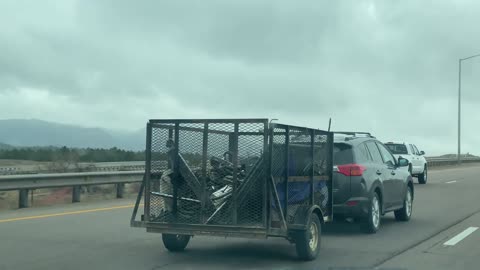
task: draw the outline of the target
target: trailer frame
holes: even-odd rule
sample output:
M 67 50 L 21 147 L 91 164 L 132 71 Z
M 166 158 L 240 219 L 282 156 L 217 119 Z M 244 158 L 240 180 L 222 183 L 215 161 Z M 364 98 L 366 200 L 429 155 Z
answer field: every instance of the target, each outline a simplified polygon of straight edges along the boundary
M 307 230 L 307 225 L 312 215 L 317 215 L 322 223 L 332 221 L 333 132 L 282 124 L 271 123 L 265 118 L 259 119 L 152 119 L 147 124 L 145 174 L 135 203 L 130 222 L 131 226 L 146 228 L 146 232 L 181 235 L 206 235 L 226 237 L 263 238 L 272 237 L 283 237 L 293 241 L 297 233 Z M 231 174 L 221 178 L 231 182 L 228 188 L 230 195 L 220 206 L 216 205 L 208 186 L 212 178 L 212 161 L 218 162 L 220 150 L 211 150 L 216 147 L 221 150 L 228 149 L 223 155 L 224 160 L 232 169 Z M 167 186 L 165 178 L 169 179 L 171 183 L 169 193 L 162 192 L 161 185 Z M 138 221 L 137 217 L 143 197 L 143 213 Z M 182 207 L 191 215 L 181 216 Z M 250 159 L 257 161 L 253 165 L 245 165 Z M 299 169 L 303 165 L 303 170 Z

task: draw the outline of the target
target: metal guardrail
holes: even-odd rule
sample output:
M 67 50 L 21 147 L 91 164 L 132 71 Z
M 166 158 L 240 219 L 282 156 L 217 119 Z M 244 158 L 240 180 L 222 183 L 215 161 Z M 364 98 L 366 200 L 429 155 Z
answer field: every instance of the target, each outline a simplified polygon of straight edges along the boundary
M 30 190 L 45 188 L 68 187 L 72 187 L 72 202 L 80 202 L 81 186 L 111 184 L 115 184 L 116 186 L 117 198 L 123 198 L 124 186 L 127 183 L 141 182 L 145 171 L 119 171 L 117 172 L 93 172 L 71 173 L 40 174 L 28 175 L 10 175 L 0 176 L 0 191 L 4 191 L 19 190 L 19 208 L 23 208 L 28 207 L 28 194 Z
M 66 168 L 62 168 L 62 172 L 92 172 L 115 171 L 130 171 L 145 170 L 145 161 L 132 161 L 130 162 L 110 162 L 88 163 L 83 163 L 73 164 Z M 9 175 L 30 174 L 53 173 L 52 169 L 49 168 L 49 164 L 44 164 L 28 165 L 6 166 L 0 166 L 0 175 Z
M 106 172 L 129 171 L 145 171 L 145 161 L 133 161 L 131 162 L 111 162 L 89 163 L 80 163 L 78 168 L 71 168 L 70 172 L 78 172 L 79 169 L 84 172 Z M 40 169 L 39 168 L 33 169 L 36 166 L 19 166 L 17 167 L 0 167 L 0 175 L 12 175 L 35 174 L 50 173 L 46 168 Z M 429 166 L 435 166 L 452 165 L 457 163 L 457 158 L 455 157 L 448 158 L 442 157 L 426 157 Z M 466 163 L 475 162 L 480 162 L 480 157 L 462 157 L 462 162 Z
M 17 175 L 0 175 L 0 191 L 6 191 L 19 190 L 19 208 L 28 207 L 28 195 L 30 190 L 36 189 L 62 187 L 72 187 L 72 202 L 80 202 L 80 187 L 91 185 L 114 184 L 116 185 L 117 198 L 122 198 L 125 183 L 141 182 L 144 174 L 144 166 L 140 166 L 135 164 L 137 170 L 133 171 L 111 171 L 91 172 L 69 173 L 27 174 Z M 457 164 L 457 158 L 426 157 L 429 167 L 452 165 Z M 480 162 L 480 158 L 474 157 L 466 157 L 462 159 L 462 163 L 467 163 Z M 104 168 L 109 168 L 105 166 Z
M 71 164 L 66 168 L 62 168 L 62 172 L 72 172 L 70 173 L 79 172 L 97 172 L 120 171 L 145 171 L 145 161 L 124 161 L 122 162 L 108 162 L 86 163 L 84 162 L 76 164 Z M 0 175 L 10 175 L 31 174 L 54 173 L 58 173 L 49 168 L 49 163 L 42 163 L 40 164 L 21 165 L 13 166 L 0 166 Z M 162 164 L 166 169 L 167 163 Z
M 424 157 L 429 161 L 446 161 L 457 160 L 457 158 L 455 157 L 447 157 L 449 158 L 443 157 Z M 462 157 L 462 160 L 468 160 L 472 159 L 475 160 L 480 158 L 472 157 Z
M 426 157 L 428 165 L 428 166 L 433 167 L 440 166 L 453 165 L 457 164 L 458 161 L 456 157 L 452 158 L 436 157 Z M 467 163 L 480 162 L 480 157 L 464 157 L 460 159 L 462 163 Z
M 31 189 L 48 188 L 61 187 L 76 186 L 91 185 L 114 184 L 136 182 L 140 182 L 144 173 L 143 171 L 120 171 L 118 172 L 94 172 L 72 173 L 58 173 L 46 174 L 24 175 L 18 175 L 0 176 L 0 191 L 16 190 L 23 189 Z

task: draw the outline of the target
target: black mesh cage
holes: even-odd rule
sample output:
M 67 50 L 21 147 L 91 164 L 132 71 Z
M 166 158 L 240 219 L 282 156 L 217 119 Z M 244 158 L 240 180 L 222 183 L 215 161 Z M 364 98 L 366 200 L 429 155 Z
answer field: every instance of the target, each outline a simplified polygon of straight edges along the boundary
M 283 125 L 275 125 L 271 130 L 271 171 L 276 193 L 271 198 L 271 207 L 272 205 L 271 218 L 273 227 L 280 227 L 282 213 L 287 224 L 300 224 L 306 221 L 299 218 L 302 211 L 305 211 L 314 205 L 320 206 L 324 215 L 329 215 L 331 206 L 330 200 L 331 198 L 330 186 L 331 172 L 331 148 L 332 138 L 328 132 L 305 128 Z
M 266 223 L 266 161 L 265 156 L 268 133 L 268 122 L 264 119 L 254 120 L 174 120 L 170 121 L 160 120 L 151 120 L 147 132 L 147 148 L 145 212 L 149 222 L 215 225 L 244 225 L 264 227 Z
M 325 216 L 331 214 L 331 184 L 333 141 L 332 133 L 313 129 L 278 124 L 270 125 L 267 119 L 242 119 L 234 120 L 219 119 L 215 120 L 151 120 L 147 126 L 147 130 L 144 221 L 154 224 L 206 225 L 251 227 L 266 229 L 285 228 L 292 225 L 306 223 L 301 213 L 313 206 L 320 207 Z

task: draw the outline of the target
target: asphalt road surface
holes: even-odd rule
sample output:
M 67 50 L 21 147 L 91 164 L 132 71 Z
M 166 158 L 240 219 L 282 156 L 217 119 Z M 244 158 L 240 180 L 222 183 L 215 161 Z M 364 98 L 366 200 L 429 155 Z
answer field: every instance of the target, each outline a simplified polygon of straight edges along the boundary
M 160 234 L 148 234 L 143 229 L 129 228 L 129 220 L 133 201 L 129 200 L 119 200 L 96 203 L 86 203 L 6 211 L 0 212 L 0 270 L 9 269 L 19 270 L 24 269 L 119 269 L 232 269 L 375 269 L 466 269 L 480 269 L 480 230 L 475 230 L 480 224 L 480 166 L 469 165 L 464 167 L 432 170 L 427 185 L 415 185 L 415 195 L 413 217 L 409 223 L 396 222 L 391 213 L 382 218 L 382 226 L 378 234 L 368 235 L 361 232 L 357 224 L 343 223 L 331 223 L 325 228 L 320 256 L 315 262 L 303 262 L 296 260 L 295 247 L 282 239 L 255 240 L 194 237 L 184 253 L 169 253 L 163 247 Z M 444 245 L 448 242 L 454 245 Z

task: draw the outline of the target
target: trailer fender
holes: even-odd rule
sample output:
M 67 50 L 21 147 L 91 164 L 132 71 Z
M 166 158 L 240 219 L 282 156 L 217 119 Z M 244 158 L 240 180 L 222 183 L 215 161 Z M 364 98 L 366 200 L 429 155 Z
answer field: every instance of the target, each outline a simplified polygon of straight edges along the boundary
M 316 205 L 312 205 L 314 206 L 303 206 L 299 208 L 296 212 L 292 225 L 289 225 L 289 229 L 295 231 L 301 230 L 305 230 L 306 226 L 309 222 L 312 215 L 312 214 L 316 214 L 323 225 L 324 223 L 324 214 L 320 206 Z

